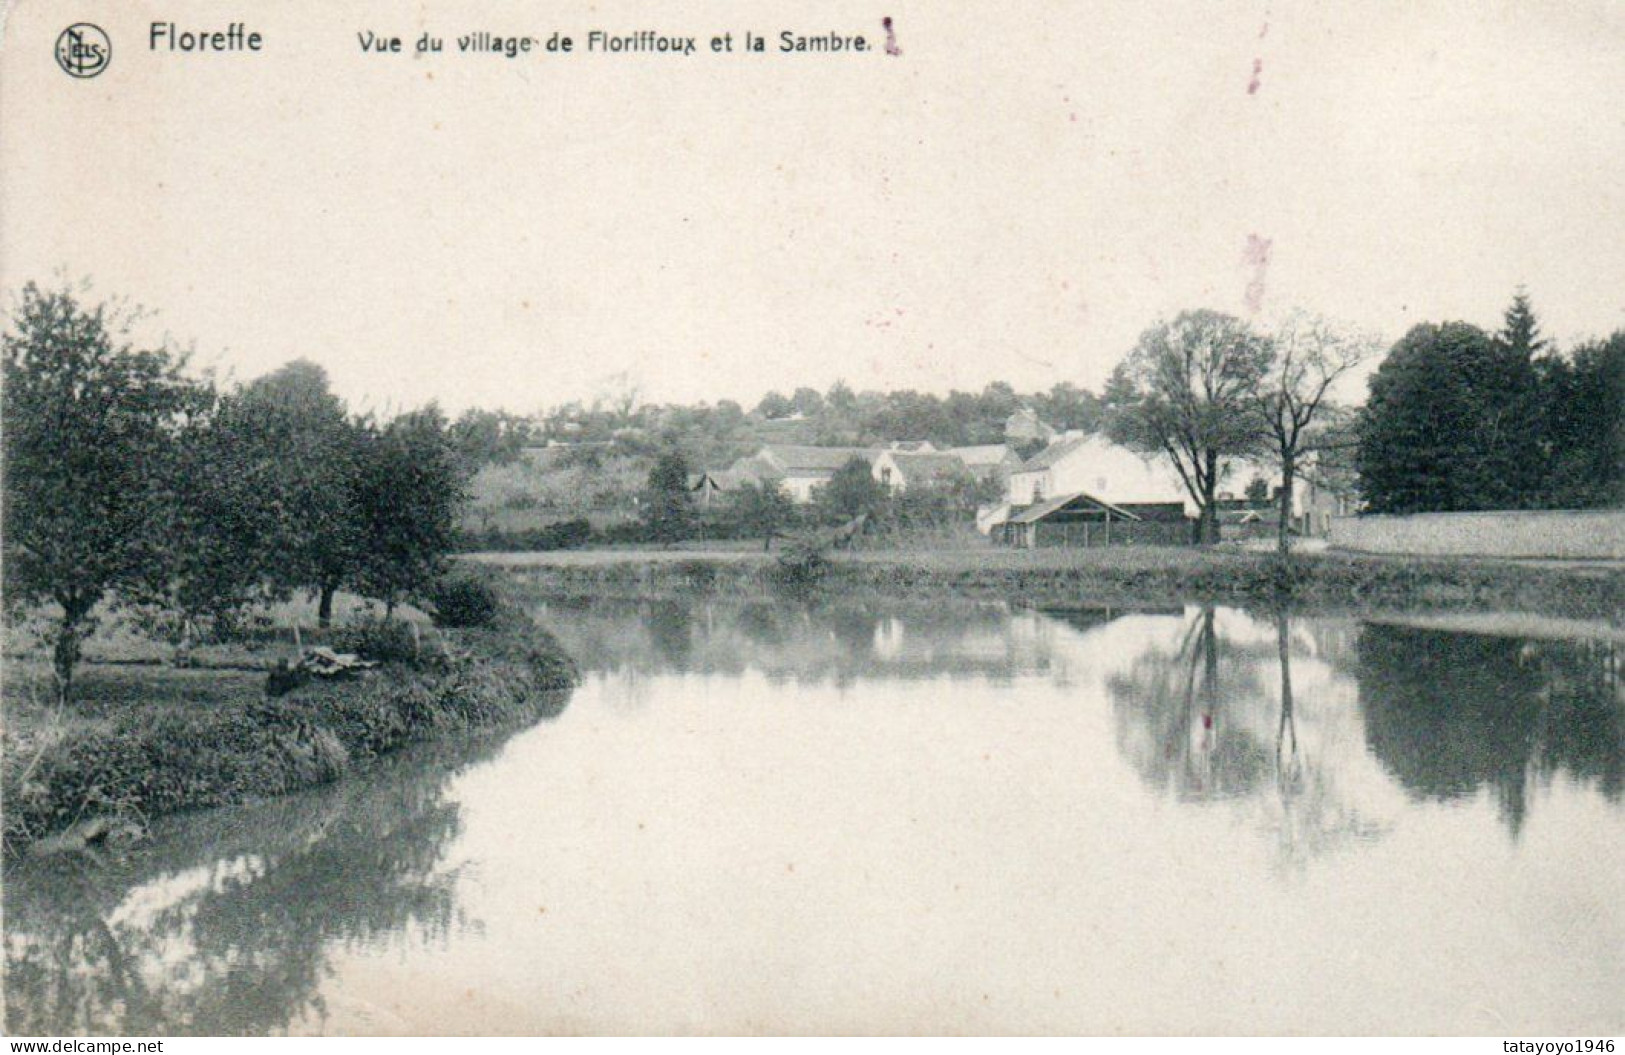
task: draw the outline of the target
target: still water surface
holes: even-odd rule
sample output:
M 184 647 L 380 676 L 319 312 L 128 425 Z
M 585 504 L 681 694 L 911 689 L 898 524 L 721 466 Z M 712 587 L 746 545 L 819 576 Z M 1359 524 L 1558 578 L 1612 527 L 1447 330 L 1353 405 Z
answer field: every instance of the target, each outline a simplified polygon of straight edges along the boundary
M 1400 1032 L 1592 1035 L 1625 1031 L 1625 698 L 1618 631 L 1563 628 L 1545 638 L 1209 609 L 1033 611 L 600 602 L 542 607 L 587 677 L 559 714 L 527 730 L 426 747 L 328 789 L 257 806 L 174 818 L 122 860 L 23 862 L 5 876 L 7 1026 L 16 1033 L 709 1031 Z

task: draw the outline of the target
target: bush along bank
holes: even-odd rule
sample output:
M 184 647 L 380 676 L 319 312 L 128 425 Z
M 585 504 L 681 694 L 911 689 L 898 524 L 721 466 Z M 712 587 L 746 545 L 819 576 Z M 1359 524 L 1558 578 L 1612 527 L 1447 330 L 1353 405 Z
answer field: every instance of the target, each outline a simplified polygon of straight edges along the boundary
M 167 813 L 262 799 L 337 779 L 354 766 L 412 743 L 457 731 L 514 725 L 558 712 L 578 679 L 574 665 L 550 634 L 518 616 L 500 628 L 441 631 L 412 654 L 380 648 L 378 666 L 343 679 L 307 681 L 280 695 L 221 707 L 134 712 L 67 734 L 28 758 L 7 758 L 3 775 L 5 852 L 70 850 L 139 836 L 149 819 Z
M 869 552 L 856 555 L 786 552 L 775 557 L 711 559 L 699 554 L 678 560 L 640 561 L 632 558 L 592 563 L 527 563 L 507 569 L 514 580 L 536 595 L 566 597 L 635 597 L 690 596 L 712 592 L 769 598 L 786 592 L 908 598 L 958 597 L 1026 605 L 1076 602 L 1287 604 L 1338 610 L 1511 610 L 1567 617 L 1625 620 L 1625 569 L 1491 561 L 1398 559 L 1336 554 L 1299 554 L 1284 564 L 1272 555 L 1205 550 L 1148 548 L 1086 551 L 1021 551 Z

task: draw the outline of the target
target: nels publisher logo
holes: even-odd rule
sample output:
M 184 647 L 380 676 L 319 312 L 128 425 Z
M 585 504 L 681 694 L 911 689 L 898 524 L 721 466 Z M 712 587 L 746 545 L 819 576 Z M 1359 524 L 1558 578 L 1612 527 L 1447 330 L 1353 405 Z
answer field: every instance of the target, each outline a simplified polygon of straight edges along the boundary
M 56 61 L 65 72 L 76 78 L 89 78 L 97 76 L 105 70 L 111 59 L 111 46 L 109 38 L 101 28 L 91 23 L 78 23 L 65 28 L 57 39 L 55 47 Z

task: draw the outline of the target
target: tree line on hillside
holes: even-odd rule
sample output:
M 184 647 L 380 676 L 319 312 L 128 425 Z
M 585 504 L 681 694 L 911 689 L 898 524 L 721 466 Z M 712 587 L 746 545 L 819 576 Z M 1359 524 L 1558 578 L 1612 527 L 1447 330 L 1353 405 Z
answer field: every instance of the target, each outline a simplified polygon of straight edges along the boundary
M 54 608 L 50 643 L 59 691 L 65 699 L 95 607 L 108 598 L 140 609 L 169 625 L 182 649 L 200 631 L 228 628 L 249 606 L 306 592 L 318 599 L 320 623 L 331 620 L 334 595 L 343 588 L 393 607 L 424 596 L 442 574 L 466 487 L 468 464 L 445 417 L 433 405 L 384 420 L 348 412 L 317 365 L 297 360 L 271 374 L 229 389 L 188 374 L 186 357 L 166 349 L 135 348 L 128 337 L 132 314 L 107 304 L 86 308 L 72 289 L 47 290 L 26 285 L 0 346 L 3 363 L 3 577 L 8 615 L 40 603 Z
M 608 447 L 652 459 L 665 449 L 677 448 L 691 466 L 718 467 L 754 453 L 768 442 L 832 446 L 866 446 L 897 439 L 926 440 L 939 448 L 1004 443 L 1007 418 L 1027 407 L 1053 428 L 1092 431 L 1100 425 L 1102 407 L 1098 396 L 1067 381 L 1045 391 L 1022 395 L 1006 382 L 992 382 L 979 392 L 952 391 L 945 396 L 915 391 L 856 391 L 840 380 L 823 393 L 803 386 L 790 397 L 771 391 L 750 411 L 731 399 L 693 405 L 640 403 L 635 387 L 623 383 L 617 394 L 587 403 L 573 401 L 543 411 L 524 434 L 524 442 L 539 445 L 551 442 Z M 470 419 L 490 412 L 469 412 Z

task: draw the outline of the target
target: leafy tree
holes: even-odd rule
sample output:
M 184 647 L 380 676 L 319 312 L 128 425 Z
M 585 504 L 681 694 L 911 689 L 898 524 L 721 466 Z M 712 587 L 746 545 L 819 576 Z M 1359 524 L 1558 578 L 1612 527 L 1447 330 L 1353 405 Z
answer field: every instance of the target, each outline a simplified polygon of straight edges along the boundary
M 528 423 L 523 419 L 498 411 L 489 411 L 471 408 L 457 418 L 449 428 L 449 434 L 468 473 L 472 474 L 487 465 L 507 465 L 516 461 L 529 433 Z
M 812 417 L 821 413 L 824 408 L 824 400 L 822 394 L 810 387 L 803 386 L 797 388 L 790 399 L 792 405 L 795 412 L 808 417 Z
M 887 499 L 886 486 L 873 478 L 871 465 L 862 457 L 854 455 L 838 468 L 828 483 L 818 489 L 816 501 L 828 520 L 847 521 L 866 514 L 873 518 L 883 510 Z
M 441 412 L 434 406 L 399 416 L 380 428 L 369 423 L 357 426 L 358 449 L 355 460 L 354 509 L 360 521 L 357 534 L 363 543 L 355 583 L 360 593 L 386 602 L 386 618 L 401 601 L 422 596 L 442 575 L 453 544 L 459 512 L 466 497 L 464 472 L 454 439 Z
M 1270 342 L 1235 317 L 1207 310 L 1186 312 L 1147 331 L 1112 376 L 1105 397 L 1109 407 L 1108 434 L 1125 447 L 1169 459 L 1200 511 L 1199 538 L 1206 542 L 1218 541 L 1216 494 L 1231 458 L 1258 450 L 1261 436 L 1254 408 L 1260 385 L 1273 358 Z
M 988 417 L 998 419 L 1001 423 L 1020 407 L 1021 402 L 1011 385 L 1002 381 L 994 381 L 985 386 L 979 397 L 983 405 L 982 413 Z
M 1251 478 L 1246 486 L 1244 496 L 1249 505 L 1257 506 L 1267 502 L 1269 497 L 1269 481 L 1261 475 L 1256 475 Z
M 915 484 L 890 497 L 887 511 L 889 520 L 900 527 L 942 527 L 974 520 L 979 495 L 983 492 L 976 479 L 968 472 Z
M 775 391 L 767 392 L 756 407 L 756 414 L 765 419 L 771 420 L 789 417 L 796 409 L 791 401 L 780 393 Z
M 740 536 L 763 538 L 765 550 L 771 548 L 772 539 L 795 522 L 796 511 L 793 501 L 777 481 L 747 481 L 727 494 L 726 514 Z
M 1469 323 L 1418 324 L 1396 344 L 1370 379 L 1370 394 L 1362 417 L 1357 461 L 1366 507 L 1376 514 L 1522 508 L 1539 503 L 1541 463 L 1534 398 L 1536 373 L 1523 348 L 1509 340 L 1494 338 Z
M 206 402 L 203 388 L 182 376 L 184 360 L 164 350 L 138 350 L 127 340 L 131 316 L 107 305 L 82 306 L 72 289 L 44 290 L 30 282 L 23 290 L 9 329 L 0 341 L 4 384 L 0 407 L 5 435 L 3 470 L 3 578 L 7 604 L 49 601 L 60 609 L 52 634 L 53 662 L 60 699 L 67 700 L 92 608 L 109 592 L 144 577 L 166 541 L 158 531 L 168 465 L 175 452 L 175 435 Z
M 154 530 L 165 542 L 128 593 L 133 601 L 157 606 L 174 617 L 178 661 L 184 660 L 199 624 L 210 621 L 217 627 L 252 603 L 265 597 L 279 543 L 276 492 L 265 483 L 276 458 L 247 425 L 235 395 L 211 398 L 208 413 L 194 415 L 177 434 L 175 449 L 159 479 L 163 493 Z
M 353 582 L 365 551 L 360 519 L 355 509 L 359 429 L 348 418 L 342 401 L 330 391 L 326 371 L 308 360 L 297 360 L 242 387 L 235 411 L 241 418 L 234 426 L 257 441 L 261 480 L 277 511 L 275 558 L 268 572 L 272 585 L 282 590 L 311 590 L 319 599 L 318 616 L 321 626 L 330 626 L 334 596 L 340 587 Z
M 1374 340 L 1309 315 L 1297 313 L 1285 319 L 1273 338 L 1274 357 L 1256 390 L 1253 406 L 1269 453 L 1279 466 L 1277 547 L 1283 557 L 1289 553 L 1292 496 L 1303 461 L 1315 451 L 1327 426 L 1341 413 L 1329 400 L 1334 384 L 1375 353 Z
M 651 540 L 666 544 L 690 537 L 693 533 L 697 519 L 692 496 L 688 486 L 689 469 L 685 458 L 678 450 L 668 450 L 660 454 L 649 473 L 642 504 L 642 521 Z
M 1552 508 L 1625 507 L 1625 329 L 1602 341 L 1587 342 L 1567 356 L 1550 355 L 1540 360 L 1541 428 L 1547 466 L 1543 504 Z
M 1042 420 L 1062 430 L 1098 431 L 1102 423 L 1103 411 L 1100 398 L 1088 390 L 1066 381 L 1053 386 L 1048 393 L 1038 395 L 1033 398 L 1034 408 Z
M 1425 324 L 1417 325 L 1394 345 L 1369 381 L 1369 394 L 1362 416 L 1356 461 L 1366 508 L 1373 513 L 1405 513 L 1472 508 L 1461 484 L 1460 464 L 1474 456 L 1465 439 L 1472 426 L 1466 382 L 1456 362 L 1488 351 L 1489 337 L 1467 323 Z

